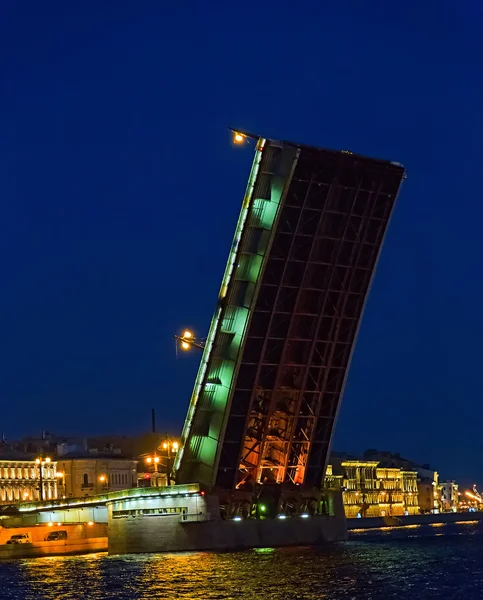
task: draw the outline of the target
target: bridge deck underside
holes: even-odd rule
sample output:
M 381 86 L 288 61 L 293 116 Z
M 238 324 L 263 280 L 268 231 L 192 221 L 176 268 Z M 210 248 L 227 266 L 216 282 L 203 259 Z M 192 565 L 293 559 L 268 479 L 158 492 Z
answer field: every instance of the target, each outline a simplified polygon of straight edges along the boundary
M 272 243 L 261 274 L 255 306 L 248 325 L 244 347 L 235 381 L 216 476 L 216 485 L 223 489 L 248 488 L 257 483 L 289 483 L 319 486 L 323 478 L 334 424 L 361 315 L 385 231 L 404 172 L 399 166 L 339 152 L 302 148 L 289 186 L 284 197 L 277 226 L 272 234 Z

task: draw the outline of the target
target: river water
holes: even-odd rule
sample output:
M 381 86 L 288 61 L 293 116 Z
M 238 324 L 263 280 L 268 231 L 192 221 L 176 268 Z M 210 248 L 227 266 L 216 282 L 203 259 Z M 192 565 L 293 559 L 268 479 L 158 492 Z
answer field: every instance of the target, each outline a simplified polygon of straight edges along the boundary
M 43 600 L 86 599 L 119 600 L 187 599 L 248 600 L 393 599 L 424 599 L 467 600 L 483 598 L 483 523 L 471 523 L 436 527 L 423 526 L 409 529 L 389 529 L 369 533 L 357 532 L 351 535 L 350 541 L 319 548 L 260 549 L 233 553 L 192 553 L 111 557 L 104 554 L 22 560 L 0 563 L 0 599 Z

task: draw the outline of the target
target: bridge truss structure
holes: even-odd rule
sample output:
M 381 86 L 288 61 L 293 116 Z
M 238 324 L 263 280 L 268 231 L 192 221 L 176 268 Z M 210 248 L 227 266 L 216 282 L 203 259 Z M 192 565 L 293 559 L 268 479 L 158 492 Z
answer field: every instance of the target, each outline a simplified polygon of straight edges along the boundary
M 241 138 L 255 140 L 255 154 L 241 210 L 183 430 L 181 448 L 174 463 L 177 483 L 195 482 L 226 495 L 228 504 L 236 498 L 260 497 L 260 490 L 299 490 L 321 490 L 335 424 L 362 315 L 388 224 L 406 170 L 398 163 L 369 158 L 346 151 L 335 151 L 238 133 Z

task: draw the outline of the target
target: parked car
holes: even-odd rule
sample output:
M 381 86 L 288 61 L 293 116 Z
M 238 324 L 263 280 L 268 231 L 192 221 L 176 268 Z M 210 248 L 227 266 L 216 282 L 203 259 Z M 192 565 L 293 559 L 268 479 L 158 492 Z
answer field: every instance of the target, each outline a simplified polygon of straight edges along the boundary
M 12 535 L 10 539 L 7 542 L 7 544 L 24 544 L 31 543 L 30 535 L 27 533 L 23 533 L 25 534 L 18 534 Z
M 48 534 L 45 539 L 46 541 L 50 541 L 63 540 L 67 539 L 67 531 L 63 530 L 59 530 L 57 531 L 53 531 Z

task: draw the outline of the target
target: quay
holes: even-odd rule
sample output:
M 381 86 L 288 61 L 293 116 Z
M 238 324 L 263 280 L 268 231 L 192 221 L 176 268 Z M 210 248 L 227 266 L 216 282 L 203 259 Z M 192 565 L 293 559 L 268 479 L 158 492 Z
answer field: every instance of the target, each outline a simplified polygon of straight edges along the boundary
M 347 519 L 347 528 L 348 532 L 359 532 L 368 530 L 411 527 L 423 525 L 453 524 L 466 523 L 478 521 L 483 521 L 483 512 L 450 512 L 452 513 L 422 514 L 397 517 L 397 520 L 393 522 L 389 519 L 382 517 L 350 518 Z

